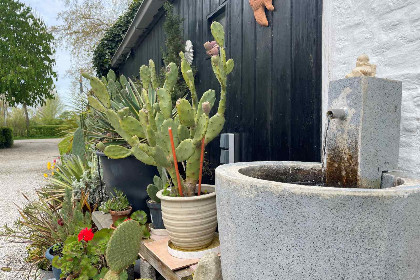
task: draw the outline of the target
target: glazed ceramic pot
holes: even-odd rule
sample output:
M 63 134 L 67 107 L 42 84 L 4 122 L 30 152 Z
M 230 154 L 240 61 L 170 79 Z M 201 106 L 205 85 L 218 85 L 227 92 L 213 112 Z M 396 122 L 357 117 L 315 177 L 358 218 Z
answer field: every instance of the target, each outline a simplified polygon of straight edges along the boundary
M 207 247 L 212 243 L 217 226 L 216 195 L 214 186 L 210 185 L 202 185 L 202 190 L 203 194 L 199 196 L 187 197 L 177 197 L 163 196 L 161 190 L 156 194 L 161 201 L 161 205 L 163 221 L 173 245 L 180 249 L 187 250 L 199 250 Z

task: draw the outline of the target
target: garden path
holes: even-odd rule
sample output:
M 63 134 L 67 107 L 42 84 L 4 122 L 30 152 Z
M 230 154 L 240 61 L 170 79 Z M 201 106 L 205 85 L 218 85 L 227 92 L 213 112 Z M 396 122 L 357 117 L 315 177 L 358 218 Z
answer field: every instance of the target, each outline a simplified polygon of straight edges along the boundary
M 58 147 L 59 139 L 33 140 L 17 140 L 12 148 L 0 150 L 0 227 L 6 224 L 11 225 L 20 216 L 16 209 L 16 205 L 21 206 L 25 204 L 25 199 L 22 195 L 22 192 L 32 198 L 35 194 L 34 190 L 42 186 L 45 182 L 43 175 L 46 171 L 47 162 L 51 161 L 59 156 Z M 30 268 L 23 260 L 26 254 L 25 248 L 26 244 L 19 244 L 11 243 L 0 236 L 0 280 L 19 279 L 27 279 Z M 10 273 L 4 270 L 11 269 Z

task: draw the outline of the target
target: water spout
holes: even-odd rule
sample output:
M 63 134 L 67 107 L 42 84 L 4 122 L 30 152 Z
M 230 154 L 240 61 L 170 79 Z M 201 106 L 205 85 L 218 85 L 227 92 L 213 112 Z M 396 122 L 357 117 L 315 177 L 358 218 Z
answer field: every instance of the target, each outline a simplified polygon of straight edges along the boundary
M 332 109 L 328 111 L 327 112 L 327 118 L 330 119 L 336 119 L 345 120 L 347 118 L 348 114 L 348 109 L 346 108 L 342 108 L 338 109 Z

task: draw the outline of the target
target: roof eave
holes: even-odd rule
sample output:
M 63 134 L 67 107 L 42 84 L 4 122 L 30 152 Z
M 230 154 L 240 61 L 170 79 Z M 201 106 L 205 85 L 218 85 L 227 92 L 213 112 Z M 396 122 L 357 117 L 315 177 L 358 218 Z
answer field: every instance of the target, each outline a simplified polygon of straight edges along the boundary
M 124 59 L 126 54 L 130 52 L 135 45 L 139 37 L 145 32 L 159 10 L 164 4 L 165 0 L 144 0 L 137 13 L 124 38 L 113 57 L 111 61 L 111 67 L 116 68 Z

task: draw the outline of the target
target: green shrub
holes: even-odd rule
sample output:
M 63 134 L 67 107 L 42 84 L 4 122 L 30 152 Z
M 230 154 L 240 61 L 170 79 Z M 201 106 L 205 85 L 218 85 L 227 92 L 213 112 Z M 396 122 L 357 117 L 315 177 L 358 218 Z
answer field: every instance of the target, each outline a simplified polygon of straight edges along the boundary
M 59 137 L 64 136 L 65 132 L 68 128 L 68 126 L 64 125 L 37 125 L 39 126 L 34 126 L 30 127 L 30 131 L 29 135 L 31 138 L 40 137 Z
M 4 127 L 0 127 L 0 149 L 3 148 L 8 148 L 12 147 L 13 143 L 13 132 L 12 128 Z

